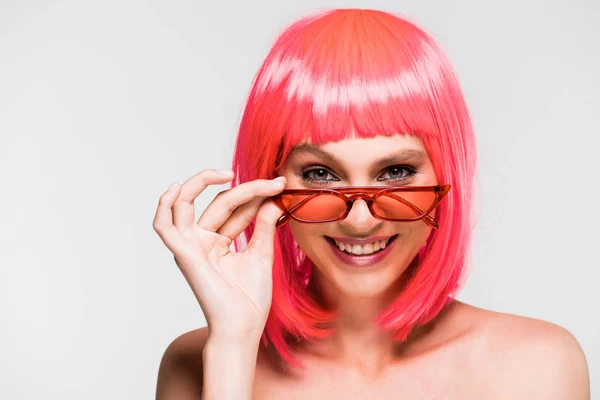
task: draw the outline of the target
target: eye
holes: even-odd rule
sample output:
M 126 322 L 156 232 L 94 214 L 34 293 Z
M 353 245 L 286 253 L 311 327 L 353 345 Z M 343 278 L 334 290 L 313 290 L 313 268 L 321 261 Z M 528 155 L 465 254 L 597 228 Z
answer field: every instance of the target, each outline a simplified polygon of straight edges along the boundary
M 399 165 L 397 166 L 393 166 L 389 167 L 384 175 L 388 174 L 391 177 L 388 179 L 377 179 L 380 180 L 404 181 L 409 179 L 416 174 L 416 170 L 414 167 L 407 165 Z M 401 173 L 406 170 L 405 174 Z
M 303 171 L 301 175 L 302 179 L 306 182 L 314 184 L 323 184 L 332 181 L 340 181 L 336 178 L 329 172 L 329 170 L 323 167 L 317 167 L 319 168 L 314 168 Z M 328 177 L 333 177 L 333 179 L 325 179 Z
M 332 182 L 340 181 L 340 179 L 336 177 L 325 167 L 315 167 L 304 171 L 301 173 L 301 177 L 304 182 L 314 185 L 323 185 Z M 409 165 L 398 165 L 394 166 L 391 166 L 387 168 L 380 178 L 376 179 L 379 181 L 384 181 L 401 182 L 411 179 L 416 173 L 417 169 Z

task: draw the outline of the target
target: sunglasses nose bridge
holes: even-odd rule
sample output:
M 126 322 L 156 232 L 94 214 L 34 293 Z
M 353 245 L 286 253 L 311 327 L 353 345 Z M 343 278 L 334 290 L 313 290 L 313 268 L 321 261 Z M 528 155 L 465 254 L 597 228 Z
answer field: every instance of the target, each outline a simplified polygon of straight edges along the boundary
M 340 222 L 340 224 L 345 226 L 349 229 L 356 231 L 370 232 L 377 228 L 375 227 L 383 222 L 376 218 L 372 210 L 372 205 L 373 201 L 370 195 L 365 193 L 348 196 L 346 200 L 347 207 L 345 215 Z M 355 201 L 363 199 L 365 204 L 359 204 L 354 208 Z
M 361 199 L 365 200 L 365 202 L 369 203 L 373 201 L 372 198 L 373 196 L 368 194 L 362 193 L 358 193 L 358 194 L 347 196 L 347 203 L 354 203 L 355 200 Z
M 351 195 L 353 196 L 348 196 L 346 201 L 347 205 L 347 213 L 349 214 L 351 211 L 355 201 L 360 199 L 364 200 L 370 212 L 373 201 L 372 196 L 367 194 L 364 194 L 360 193 L 362 194 Z

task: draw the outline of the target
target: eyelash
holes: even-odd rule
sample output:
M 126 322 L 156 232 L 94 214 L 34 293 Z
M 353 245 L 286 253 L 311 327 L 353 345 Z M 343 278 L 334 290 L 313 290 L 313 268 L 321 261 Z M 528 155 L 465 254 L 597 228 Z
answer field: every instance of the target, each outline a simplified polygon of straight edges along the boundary
M 308 177 L 311 172 L 320 171 L 325 171 L 329 174 L 334 175 L 327 168 L 323 167 L 316 167 L 318 168 L 313 168 L 303 171 L 300 176 L 304 182 L 313 185 L 325 185 L 331 182 L 339 181 L 339 179 L 335 180 L 321 180 Z M 408 173 L 405 177 L 397 179 L 392 178 L 388 180 L 396 182 L 408 180 L 417 173 L 414 167 L 407 165 L 395 165 L 387 168 L 386 171 L 393 169 L 398 169 L 407 171 Z

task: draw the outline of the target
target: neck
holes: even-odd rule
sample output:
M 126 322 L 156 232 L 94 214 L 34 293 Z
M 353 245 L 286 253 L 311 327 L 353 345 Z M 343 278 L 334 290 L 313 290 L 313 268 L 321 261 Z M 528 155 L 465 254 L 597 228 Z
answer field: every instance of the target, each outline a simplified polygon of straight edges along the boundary
M 313 266 L 313 271 L 307 289 L 316 300 L 326 308 L 337 312 L 339 316 L 333 323 L 335 333 L 330 337 L 310 346 L 309 353 L 322 359 L 326 359 L 342 365 L 358 369 L 365 376 L 378 377 L 386 367 L 404 357 L 408 357 L 416 351 L 431 335 L 439 316 L 429 323 L 422 326 L 416 326 L 409 335 L 406 341 L 401 342 L 393 339 L 393 332 L 382 331 L 373 320 L 393 302 L 404 286 L 406 282 L 400 279 L 383 293 L 377 296 L 365 297 L 358 297 L 339 291 L 331 285 L 326 284 L 326 279 L 320 273 L 317 268 Z

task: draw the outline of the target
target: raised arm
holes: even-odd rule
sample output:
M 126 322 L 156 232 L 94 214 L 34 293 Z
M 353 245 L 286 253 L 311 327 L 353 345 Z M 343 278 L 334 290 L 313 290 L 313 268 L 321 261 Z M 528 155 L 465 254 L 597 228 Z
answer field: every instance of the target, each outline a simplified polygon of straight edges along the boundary
M 194 199 L 210 185 L 227 183 L 234 175 L 211 170 L 204 170 L 181 185 L 176 185 L 161 196 L 153 225 L 155 230 L 174 256 L 176 263 L 192 290 L 207 320 L 207 328 L 180 336 L 168 346 L 161 362 L 157 387 L 157 400 L 182 400 L 202 397 L 206 400 L 248 400 L 252 398 L 253 385 L 259 342 L 270 310 L 272 298 L 272 273 L 275 226 L 282 212 L 269 198 L 284 189 L 285 177 L 271 181 L 262 179 L 246 182 L 218 194 L 201 215 L 198 221 L 194 221 Z M 255 219 L 255 229 L 246 249 L 240 252 L 232 252 L 230 248 L 233 241 Z

